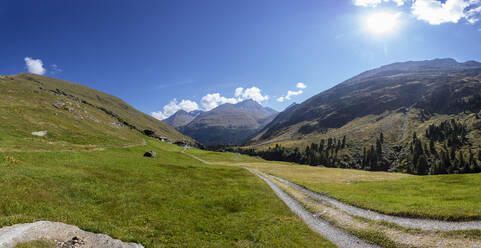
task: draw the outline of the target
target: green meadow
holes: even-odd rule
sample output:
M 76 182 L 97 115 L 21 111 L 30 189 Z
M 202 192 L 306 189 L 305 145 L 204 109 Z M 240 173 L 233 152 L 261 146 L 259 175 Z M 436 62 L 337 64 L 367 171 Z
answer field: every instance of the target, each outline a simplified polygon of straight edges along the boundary
M 479 203 L 481 199 L 481 174 L 456 174 L 450 175 L 416 176 L 398 173 L 378 172 L 373 172 L 357 170 L 317 167 L 281 162 L 272 162 L 233 153 L 220 153 L 190 149 L 189 152 L 207 161 L 212 161 L 218 164 L 240 165 L 252 167 L 273 175 L 278 176 L 304 186 L 314 191 L 326 194 L 337 199 L 350 204 L 392 215 L 416 217 L 449 220 L 462 220 L 481 219 L 481 209 Z
M 85 230 L 109 235 L 124 241 L 141 243 L 147 247 L 335 247 L 313 232 L 281 202 L 265 183 L 242 168 L 217 165 L 206 165 L 182 153 L 179 147 L 149 139 L 146 145 L 126 148 L 109 148 L 102 151 L 80 152 L 56 151 L 38 152 L 0 152 L 0 226 L 43 220 L 57 221 L 75 225 Z M 157 158 L 143 158 L 143 153 L 149 150 L 157 151 Z M 20 247 L 42 247 L 47 244 L 39 242 L 27 244 Z

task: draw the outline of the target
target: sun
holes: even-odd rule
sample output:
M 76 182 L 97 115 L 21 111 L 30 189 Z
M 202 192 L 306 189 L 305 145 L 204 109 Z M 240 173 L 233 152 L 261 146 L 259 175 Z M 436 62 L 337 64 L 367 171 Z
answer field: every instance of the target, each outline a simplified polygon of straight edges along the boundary
M 365 23 L 366 27 L 371 33 L 376 34 L 384 34 L 392 32 L 396 29 L 399 23 L 398 18 L 399 20 L 400 13 L 379 12 L 370 15 L 367 17 Z

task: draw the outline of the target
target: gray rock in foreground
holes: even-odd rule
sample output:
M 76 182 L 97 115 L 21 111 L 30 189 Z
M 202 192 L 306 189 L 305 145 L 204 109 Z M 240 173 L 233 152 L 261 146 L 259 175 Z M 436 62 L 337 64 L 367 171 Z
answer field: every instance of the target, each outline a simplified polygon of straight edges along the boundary
M 134 243 L 126 243 L 104 234 L 98 234 L 84 231 L 75 226 L 57 222 L 39 221 L 39 222 L 20 224 L 0 228 L 0 248 L 12 248 L 19 244 L 39 240 L 45 240 L 52 241 L 58 244 L 59 243 L 71 241 L 75 237 L 81 239 L 82 243 L 77 247 L 86 248 L 143 248 L 142 245 Z
M 156 153 L 152 151 L 148 151 L 150 152 L 145 152 L 144 155 L 144 157 L 156 157 Z

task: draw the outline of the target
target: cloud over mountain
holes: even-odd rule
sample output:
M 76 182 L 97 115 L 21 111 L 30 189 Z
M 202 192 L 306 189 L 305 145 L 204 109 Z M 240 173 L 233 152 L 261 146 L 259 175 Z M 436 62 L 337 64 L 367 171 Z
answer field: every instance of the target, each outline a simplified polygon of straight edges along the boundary
M 234 93 L 234 97 L 227 97 L 223 96 L 219 93 L 209 93 L 203 96 L 200 101 L 200 105 L 202 106 L 203 110 L 208 111 L 213 109 L 220 105 L 227 103 L 235 104 L 243 101 L 249 99 L 251 99 L 259 103 L 261 103 L 269 99 L 269 95 L 263 95 L 262 90 L 254 86 L 249 88 L 245 88 L 240 87 L 236 88 Z M 189 112 L 200 109 L 198 103 L 192 100 L 182 100 L 179 104 L 175 98 L 170 103 L 164 106 L 162 111 L 152 112 L 151 114 L 156 118 L 161 120 L 165 119 L 169 117 L 179 110 L 183 110 Z
M 29 72 L 35 74 L 42 75 L 46 73 L 46 69 L 44 68 L 43 63 L 41 59 L 34 59 L 30 57 L 25 57 L 24 59 L 26 67 L 28 71 Z
M 196 110 L 200 109 L 199 108 L 198 104 L 194 101 L 188 100 L 183 100 L 179 102 L 176 101 L 178 100 L 174 98 L 170 103 L 164 106 L 162 111 L 153 112 L 151 113 L 153 117 L 159 119 L 159 120 L 163 120 L 169 117 L 177 112 L 177 111 L 182 110 L 189 112 Z
M 287 94 L 284 96 L 278 97 L 277 100 L 279 102 L 284 102 L 286 100 L 291 100 L 292 97 L 295 96 L 299 95 L 303 93 L 303 88 L 304 90 L 307 86 L 304 83 L 301 82 L 297 83 L 296 88 L 300 89 L 296 91 L 288 90 Z

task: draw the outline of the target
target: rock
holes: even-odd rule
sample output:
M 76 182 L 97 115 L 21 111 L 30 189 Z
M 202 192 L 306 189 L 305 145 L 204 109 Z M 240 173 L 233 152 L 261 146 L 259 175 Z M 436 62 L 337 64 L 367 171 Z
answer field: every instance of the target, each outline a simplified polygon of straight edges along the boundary
M 31 133 L 32 135 L 42 137 L 47 135 L 47 131 L 36 131 L 38 132 L 33 132 Z
M 155 132 L 151 130 L 145 129 L 147 130 L 143 130 L 143 133 L 148 136 L 150 137 L 154 137 L 155 136 Z
M 69 225 L 63 223 L 43 221 L 38 221 L 40 222 L 20 224 L 0 228 L 0 247 L 16 247 L 16 245 L 32 241 L 39 240 L 51 241 L 55 242 L 58 248 L 70 248 L 74 247 L 89 248 L 141 248 L 145 247 L 139 244 L 122 242 L 121 240 L 114 239 L 107 235 L 103 234 L 98 234 L 84 231 L 75 226 Z
M 76 236 L 66 242 L 57 242 L 57 247 L 62 248 L 70 248 L 81 247 L 85 245 L 86 244 L 83 240 Z
M 144 153 L 144 157 L 156 157 L 156 153 L 152 151 L 151 151 Z
M 184 141 L 177 141 L 173 143 L 175 144 L 175 145 L 183 147 L 187 145 L 188 144 Z

